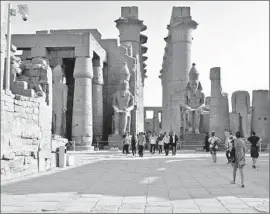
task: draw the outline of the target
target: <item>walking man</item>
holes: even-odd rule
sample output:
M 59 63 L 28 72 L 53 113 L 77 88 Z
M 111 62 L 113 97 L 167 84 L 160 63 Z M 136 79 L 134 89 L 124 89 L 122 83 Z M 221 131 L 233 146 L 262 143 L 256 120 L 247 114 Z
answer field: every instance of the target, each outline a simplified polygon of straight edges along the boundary
M 172 147 L 172 155 L 176 155 L 176 147 L 178 142 L 178 138 L 176 134 L 175 134 L 173 130 L 172 133 L 170 137 L 170 143 Z

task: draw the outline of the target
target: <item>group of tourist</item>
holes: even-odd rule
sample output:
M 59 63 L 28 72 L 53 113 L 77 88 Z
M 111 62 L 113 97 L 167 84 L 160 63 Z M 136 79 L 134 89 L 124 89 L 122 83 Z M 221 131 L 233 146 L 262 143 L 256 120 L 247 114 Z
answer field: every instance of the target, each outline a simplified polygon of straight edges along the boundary
M 130 154 L 129 149 L 131 145 L 132 155 L 134 156 L 136 155 L 137 147 L 139 151 L 139 157 L 143 157 L 144 150 L 145 150 L 147 145 L 147 141 L 149 141 L 150 149 L 150 153 L 155 155 L 155 151 L 158 150 L 159 154 L 162 154 L 164 149 L 166 157 L 167 155 L 168 157 L 170 149 L 172 151 L 172 155 L 176 155 L 176 149 L 178 141 L 178 138 L 176 134 L 172 131 L 170 134 L 166 132 L 163 134 L 158 135 L 154 133 L 153 132 L 149 138 L 148 138 L 146 134 L 142 132 L 136 135 L 128 133 L 123 136 L 123 153 L 127 155 L 128 154 Z
M 243 169 L 245 165 L 246 144 L 245 142 L 246 140 L 250 142 L 251 143 L 250 152 L 251 157 L 253 162 L 252 168 L 256 168 L 256 163 L 259 156 L 259 148 L 260 138 L 256 136 L 256 132 L 252 132 L 252 135 L 248 138 L 247 139 L 241 138 L 241 134 L 238 130 L 235 135 L 235 137 L 229 130 L 228 132 L 225 128 L 225 132 L 224 132 L 226 137 L 225 141 L 226 149 L 226 155 L 228 162 L 228 164 L 231 163 L 233 168 L 233 179 L 232 184 L 235 184 L 236 174 L 237 169 L 239 168 L 241 180 L 241 187 L 244 188 L 244 174 Z M 217 161 L 216 152 L 217 152 L 218 146 L 221 141 L 218 137 L 215 136 L 215 132 L 212 132 L 210 138 L 208 134 L 206 136 L 204 149 L 206 150 L 204 151 L 209 151 L 212 156 L 214 165 Z

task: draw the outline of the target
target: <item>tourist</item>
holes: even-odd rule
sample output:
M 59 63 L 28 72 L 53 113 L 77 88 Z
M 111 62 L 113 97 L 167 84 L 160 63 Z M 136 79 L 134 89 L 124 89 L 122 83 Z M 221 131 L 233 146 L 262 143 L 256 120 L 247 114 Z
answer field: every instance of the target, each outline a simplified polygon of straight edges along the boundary
M 172 145 L 172 155 L 176 155 L 176 147 L 178 142 L 178 138 L 176 134 L 175 134 L 173 130 L 170 137 L 170 141 L 169 139 L 170 143 L 171 147 Z
M 252 132 L 252 136 L 247 139 L 251 144 L 250 151 L 250 153 L 252 160 L 253 163 L 252 168 L 256 168 L 256 163 L 259 156 L 259 143 L 261 140 L 258 136 L 257 137 L 255 132 Z
M 245 143 L 241 138 L 240 140 L 241 135 L 239 131 L 237 131 L 236 134 L 236 139 L 233 140 L 233 146 L 231 155 L 232 157 L 233 175 L 233 182 L 232 180 L 231 184 L 235 184 L 237 167 L 238 168 L 239 168 L 241 180 L 241 187 L 244 188 L 244 174 L 243 170 L 245 163 L 245 151 L 246 153 Z
M 230 156 L 232 148 L 232 140 L 234 139 L 231 132 L 227 132 L 225 136 L 226 136 L 225 142 L 226 150 L 226 157 L 228 161 L 227 164 L 231 163 L 231 159 Z
M 162 149 L 164 145 L 163 140 L 164 137 L 161 133 L 160 136 L 158 138 L 158 146 L 159 154 L 162 154 Z
M 205 139 L 204 145 L 205 143 L 204 147 L 204 151 L 209 152 L 209 143 L 208 139 L 209 141 L 209 136 L 208 132 L 206 132 Z
M 155 153 L 156 139 L 156 137 L 154 133 L 152 133 L 152 136 L 151 134 L 149 141 L 150 139 L 150 153 L 153 154 Z
M 208 141 L 210 143 L 209 147 L 210 151 L 211 156 L 212 154 L 213 163 L 215 164 L 217 160 L 216 153 L 216 152 L 218 148 L 218 143 L 222 142 L 221 141 L 218 137 L 215 136 L 215 132 L 213 131 L 212 130 L 211 136 Z
M 143 157 L 144 148 L 146 141 L 145 137 L 143 133 L 139 133 L 138 141 L 139 151 L 139 157 Z
M 124 148 L 124 152 L 126 155 L 129 154 L 129 148 L 130 142 L 130 138 L 128 134 L 126 134 L 122 137 L 125 138 L 123 140 Z
M 132 136 L 131 143 L 132 155 L 134 156 L 135 155 L 136 157 L 136 148 L 138 140 L 136 135 L 134 133 Z
M 170 137 L 169 137 L 168 133 L 165 132 L 164 135 L 163 141 L 164 145 L 165 155 L 168 156 L 169 152 L 169 141 Z
M 227 141 L 225 147 L 226 145 L 226 156 L 228 161 L 227 164 L 231 163 L 232 159 L 231 154 L 232 150 L 232 146 L 234 138 L 232 135 L 231 135 Z

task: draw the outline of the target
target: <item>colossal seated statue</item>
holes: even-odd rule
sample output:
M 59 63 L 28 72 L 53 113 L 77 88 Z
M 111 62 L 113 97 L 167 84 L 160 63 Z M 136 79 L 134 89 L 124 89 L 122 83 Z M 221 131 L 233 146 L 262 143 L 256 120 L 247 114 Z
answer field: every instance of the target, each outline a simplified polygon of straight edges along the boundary
M 134 96 L 130 93 L 129 88 L 129 82 L 125 80 L 121 80 L 116 93 L 113 94 L 113 99 L 114 119 L 114 134 L 117 135 L 122 135 L 130 131 L 131 114 L 130 113 L 134 108 Z
M 202 92 L 202 88 L 201 84 L 198 79 L 199 75 L 196 69 L 195 64 L 194 62 L 191 69 L 189 73 L 189 81 L 186 88 L 186 92 L 184 94 L 184 105 L 185 109 L 188 113 L 188 131 L 191 133 L 196 132 L 194 133 L 199 134 L 200 122 L 200 118 L 201 114 L 204 110 L 203 106 L 205 97 L 204 93 Z
M 53 82 L 52 86 L 53 90 L 53 119 L 52 124 L 53 128 L 53 132 L 56 136 L 60 136 L 65 137 L 66 126 L 65 121 L 66 115 L 65 115 L 67 108 L 67 104 L 68 88 L 66 84 L 65 83 L 65 78 L 63 70 L 61 66 L 62 65 L 57 65 L 53 70 Z

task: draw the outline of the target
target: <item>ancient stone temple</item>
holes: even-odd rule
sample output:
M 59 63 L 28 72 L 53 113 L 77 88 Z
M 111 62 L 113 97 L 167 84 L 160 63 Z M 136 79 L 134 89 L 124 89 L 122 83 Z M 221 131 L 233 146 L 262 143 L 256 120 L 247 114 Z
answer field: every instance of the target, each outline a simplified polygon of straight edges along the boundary
M 147 58 L 143 54 L 147 52 L 147 48 L 143 46 L 147 41 L 147 37 L 140 33 L 147 28 L 138 17 L 138 7 L 122 7 L 121 18 L 115 21 L 120 33 L 120 46 L 117 39 L 102 39 L 100 32 L 96 29 L 79 29 L 40 31 L 30 35 L 12 35 L 12 42 L 18 49 L 23 51 L 21 57 L 23 60 L 35 57 L 40 57 L 48 59 L 53 73 L 53 97 L 62 94 L 63 100 L 54 99 L 53 124 L 53 134 L 72 140 L 76 141 L 76 146 L 90 150 L 93 137 L 100 141 L 107 141 L 110 134 L 115 134 L 115 120 L 122 122 L 122 113 L 117 114 L 113 109 L 114 102 L 113 96 L 124 81 L 127 81 L 130 93 L 134 98 L 133 109 L 129 111 L 128 122 L 129 131 L 133 133 L 137 133 L 144 130 L 144 125 L 143 92 L 145 73 L 145 62 Z M 129 78 L 123 78 L 122 72 L 128 70 L 129 74 Z
M 146 69 L 146 55 L 147 49 L 144 45 L 147 41 L 147 37 L 140 33 L 147 28 L 138 17 L 138 7 L 121 7 L 121 18 L 115 21 L 120 34 L 120 45 L 118 39 L 103 39 L 98 29 L 87 29 L 47 30 L 38 31 L 34 34 L 20 34 L 12 35 L 11 58 L 11 66 L 9 71 L 5 71 L 3 62 L 7 55 L 5 34 L 7 30 L 6 20 L 7 16 L 7 3 L 1 3 L 1 175 L 13 177 L 37 171 L 43 171 L 56 166 L 56 151 L 59 146 L 64 145 L 69 141 L 75 141 L 76 150 L 87 149 L 93 149 L 93 140 L 97 140 L 101 143 L 108 144 L 108 139 L 110 135 L 128 132 L 136 134 L 144 131 L 144 113 L 143 94 Z M 10 72 L 10 78 L 5 73 Z M 18 49 L 22 54 L 17 54 Z

